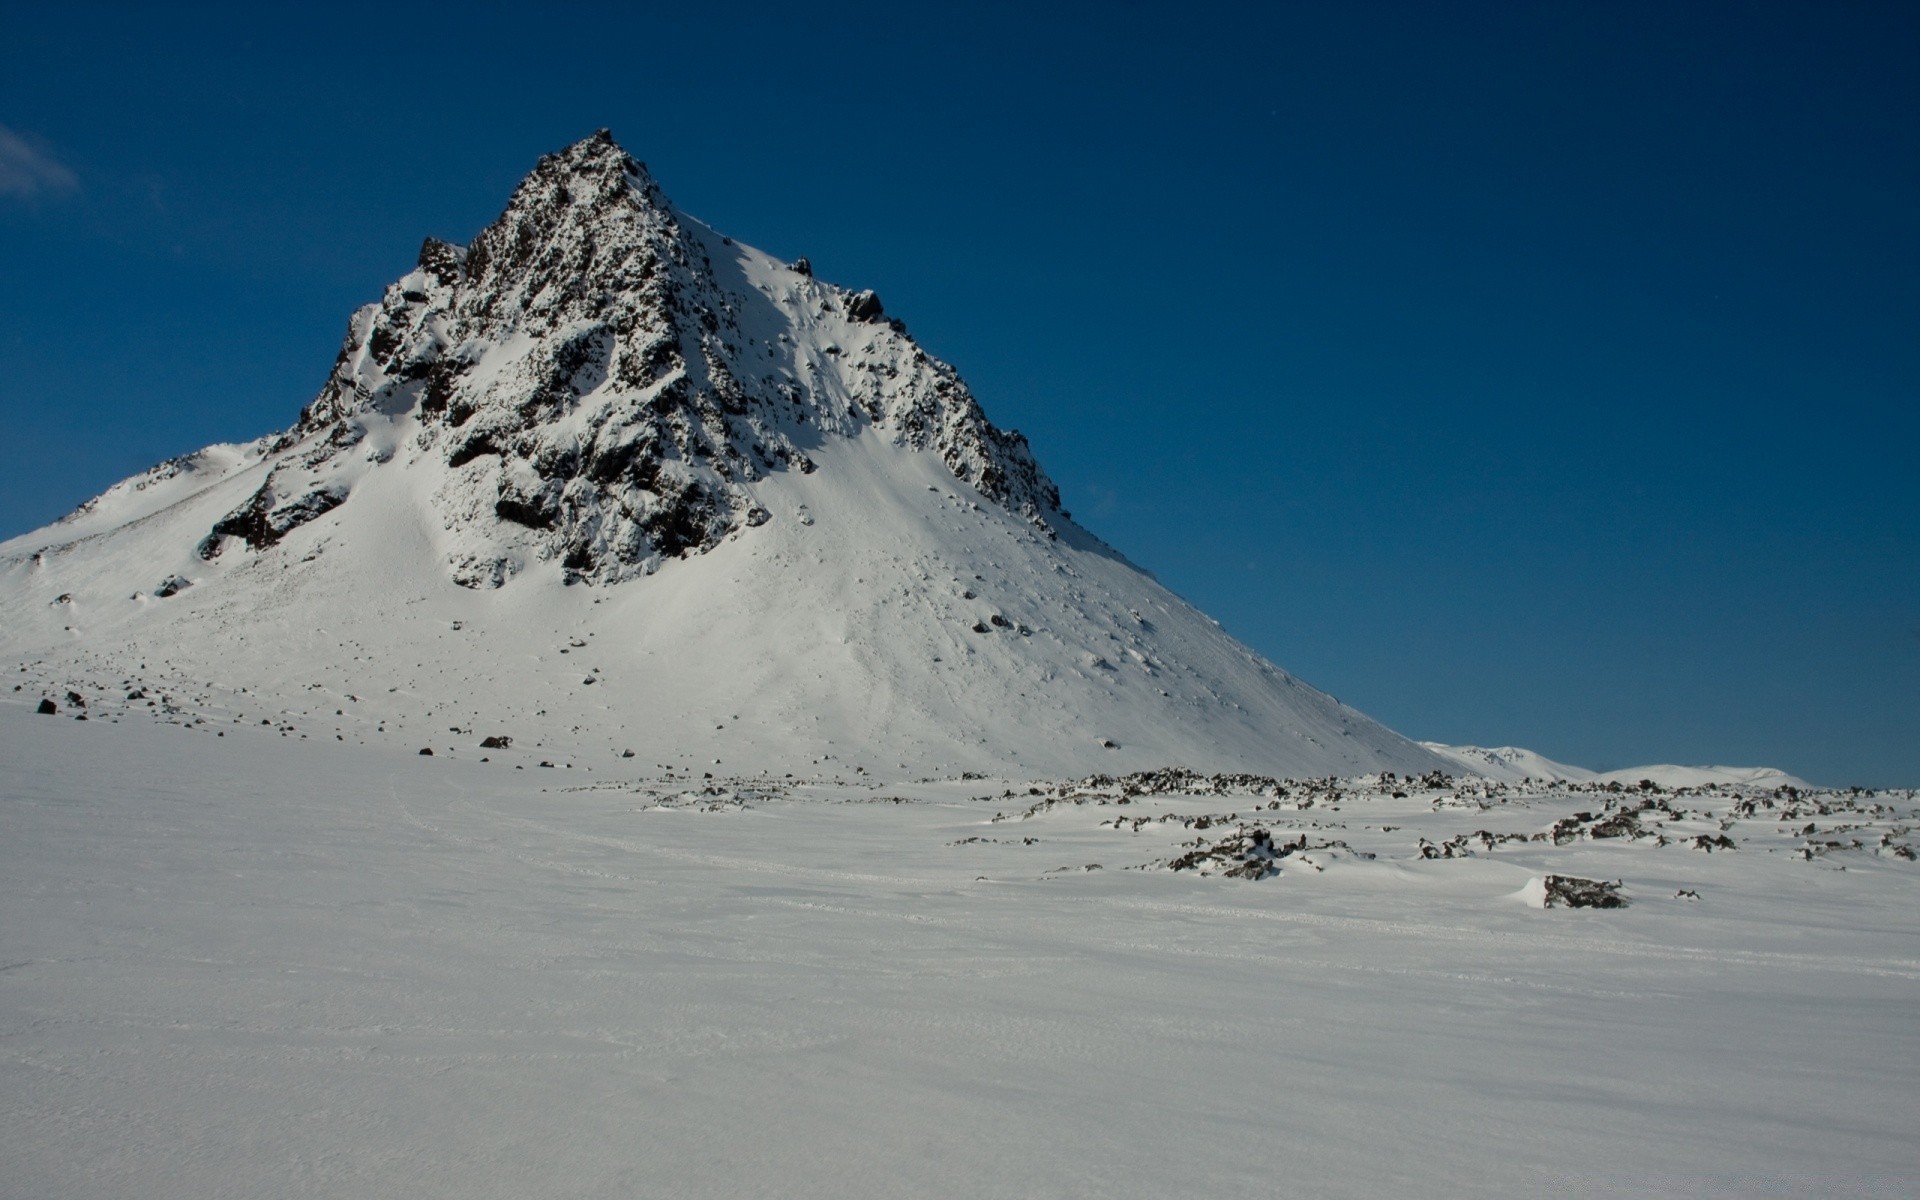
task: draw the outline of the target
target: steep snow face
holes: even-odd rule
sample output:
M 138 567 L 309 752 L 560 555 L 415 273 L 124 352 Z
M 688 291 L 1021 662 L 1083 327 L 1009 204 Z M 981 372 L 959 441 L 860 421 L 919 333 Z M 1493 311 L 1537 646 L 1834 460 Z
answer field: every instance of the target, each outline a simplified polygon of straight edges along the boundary
M 602 133 L 541 162 L 499 219 L 464 250 L 430 241 L 418 267 L 357 315 L 328 384 L 289 432 L 250 444 L 212 447 L 114 487 L 64 522 L 0 545 L 0 645 L 21 687 L 145 690 L 206 723 L 271 720 L 294 734 L 353 742 L 503 734 L 555 756 L 635 753 L 685 766 L 724 758 L 727 769 L 913 771 L 1008 769 L 1060 775 L 1172 765 L 1302 775 L 1449 769 L 1449 763 L 1273 667 L 1069 519 L 1020 436 L 993 428 L 952 369 L 923 354 L 869 293 L 846 292 L 721 236 L 672 209 L 640 167 Z
M 953 369 L 921 352 L 871 292 L 850 293 L 719 236 L 674 210 L 644 169 L 602 132 L 542 161 L 516 191 L 503 215 L 464 249 L 429 239 L 415 269 L 355 316 L 331 378 L 280 447 L 302 470 L 326 475 L 316 487 L 279 473 L 211 531 L 210 558 L 233 536 L 258 549 L 347 499 L 351 484 L 326 466 L 358 445 L 369 415 L 413 413 L 421 425 L 406 452 L 443 462 L 448 476 L 432 497 L 442 516 L 463 534 L 449 552 L 452 576 L 466 586 L 498 586 L 530 561 L 557 560 L 572 577 L 609 583 L 654 570 L 662 560 L 709 550 L 730 532 L 768 520 L 759 487 L 771 474 L 814 471 L 821 444 L 875 427 L 901 447 L 935 453 L 955 477 L 1044 530 L 1059 507 L 1058 495 L 1017 435 L 993 428 Z

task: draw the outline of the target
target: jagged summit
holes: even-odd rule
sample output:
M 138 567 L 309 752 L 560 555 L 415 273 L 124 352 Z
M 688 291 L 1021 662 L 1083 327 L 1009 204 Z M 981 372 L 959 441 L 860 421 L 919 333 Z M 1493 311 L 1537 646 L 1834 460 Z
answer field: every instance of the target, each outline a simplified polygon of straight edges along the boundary
M 848 290 L 721 235 L 674 207 L 640 165 L 603 132 L 539 160 L 497 219 L 463 247 L 428 239 L 414 268 L 356 313 L 327 382 L 290 430 L 249 443 L 212 446 L 118 484 L 54 526 L 0 544 L 0 652 L 20 655 L 16 683 L 96 679 L 197 703 L 192 721 L 277 715 L 292 729 L 344 740 L 474 730 L 511 735 L 519 745 L 789 769 L 858 760 L 870 770 L 1013 769 L 1067 774 L 1166 766 L 1316 775 L 1441 769 L 1446 761 L 1274 668 L 1072 521 L 1020 435 L 995 428 L 952 368 L 924 353 L 871 292 Z
M 606 583 L 649 572 L 661 561 L 707 550 L 728 534 L 769 518 L 755 486 L 774 472 L 813 470 L 820 441 L 875 427 L 904 447 L 935 452 L 957 478 L 1044 529 L 1059 507 L 1058 492 L 1033 461 L 1023 437 L 994 428 L 954 370 L 924 353 L 870 292 L 850 292 L 747 251 L 675 210 L 644 167 L 602 131 L 538 162 L 501 215 L 464 249 L 429 238 L 413 271 L 390 286 L 381 302 L 356 312 L 328 383 L 273 449 L 293 464 L 211 529 L 201 554 L 212 559 L 237 537 L 255 550 L 349 499 L 352 486 L 328 465 L 358 446 L 366 415 L 412 413 L 421 426 L 413 451 L 438 455 L 452 474 L 433 498 L 451 524 L 468 534 L 451 556 L 450 573 L 465 586 L 498 586 L 532 560 L 557 560 L 573 578 Z M 317 471 L 326 477 L 317 488 L 293 484 L 292 476 Z

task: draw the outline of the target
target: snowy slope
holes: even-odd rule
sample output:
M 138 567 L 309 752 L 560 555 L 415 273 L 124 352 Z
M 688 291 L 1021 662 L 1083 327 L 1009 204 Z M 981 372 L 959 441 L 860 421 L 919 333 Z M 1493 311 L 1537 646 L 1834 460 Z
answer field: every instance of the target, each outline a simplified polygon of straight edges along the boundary
M 1265 662 L 1071 520 L 1020 436 L 992 427 L 953 369 L 925 355 L 871 293 L 848 292 L 715 233 L 671 207 L 644 170 L 602 133 L 541 161 L 498 220 L 465 248 L 429 241 L 416 268 L 356 316 L 326 387 L 285 434 L 206 450 L 114 487 L 61 523 L 0 544 L 0 645 L 23 682 L 52 693 L 145 690 L 208 723 L 270 721 L 297 736 L 434 743 L 497 734 L 559 754 L 725 763 L 729 768 L 948 771 L 1006 766 L 1048 774 L 1172 764 L 1293 774 L 1424 773 L 1449 763 Z
M 1529 779 L 1539 781 L 1559 780 L 1581 782 L 1594 778 L 1594 772 L 1554 761 L 1533 751 L 1511 746 L 1492 748 L 1472 746 L 1453 746 L 1432 742 L 1421 742 L 1423 747 L 1451 761 L 1457 770 L 1463 770 L 1482 777 L 1513 783 Z

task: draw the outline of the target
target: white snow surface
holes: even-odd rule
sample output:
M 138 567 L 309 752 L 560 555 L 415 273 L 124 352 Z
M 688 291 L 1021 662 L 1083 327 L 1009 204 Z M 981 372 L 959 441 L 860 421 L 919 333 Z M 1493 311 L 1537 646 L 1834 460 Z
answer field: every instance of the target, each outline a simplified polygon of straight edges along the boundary
M 713 1196 L 851 1197 L 1912 1196 L 1920 1182 L 1913 1099 L 1920 1094 L 1920 971 L 1912 793 L 1802 793 L 1723 786 L 1683 794 L 1587 785 L 1410 787 L 1403 780 L 1267 781 L 791 780 L 674 770 L 600 753 L 541 770 L 541 750 L 480 751 L 470 738 L 436 737 L 437 754 L 306 739 L 252 722 L 194 725 L 188 713 L 96 696 L 87 722 L 36 715 L 10 691 L 0 701 L 0 1192 L 36 1198 Z M 1543 907 L 1549 873 L 1623 882 L 1625 909 Z M 1169 867 L 1258 826 L 1277 850 Z

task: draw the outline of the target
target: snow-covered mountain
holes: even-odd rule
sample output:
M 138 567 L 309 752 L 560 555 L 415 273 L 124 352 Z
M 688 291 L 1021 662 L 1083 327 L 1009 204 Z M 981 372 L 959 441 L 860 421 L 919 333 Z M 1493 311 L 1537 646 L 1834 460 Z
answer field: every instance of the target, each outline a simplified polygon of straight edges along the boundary
M 1168 764 L 1313 775 L 1444 769 L 1448 761 L 1286 675 L 1073 522 L 1020 434 L 995 428 L 952 368 L 924 353 L 871 292 L 846 290 L 720 235 L 673 207 L 644 169 L 603 131 L 539 162 L 498 219 L 464 248 L 429 239 L 416 267 L 356 314 L 327 383 L 290 430 L 252 442 L 210 447 L 118 484 L 55 525 L 0 544 L 0 646 L 39 687 L 158 693 L 187 720 L 273 722 L 300 736 L 466 743 L 491 733 L 566 755 L 618 753 L 769 769 L 803 763 L 875 770 L 1007 767 L 1053 772 Z
M 1490 748 L 1422 742 L 1421 746 L 1455 763 L 1455 769 L 1507 783 L 1546 782 L 1638 784 L 1646 779 L 1667 788 L 1694 788 L 1712 785 L 1730 785 L 1770 788 L 1785 786 L 1804 788 L 1813 786 L 1805 780 L 1771 767 L 1697 766 L 1657 764 L 1599 772 L 1558 762 L 1531 750 L 1509 746 Z

